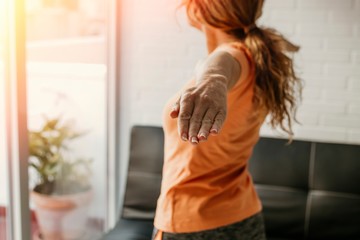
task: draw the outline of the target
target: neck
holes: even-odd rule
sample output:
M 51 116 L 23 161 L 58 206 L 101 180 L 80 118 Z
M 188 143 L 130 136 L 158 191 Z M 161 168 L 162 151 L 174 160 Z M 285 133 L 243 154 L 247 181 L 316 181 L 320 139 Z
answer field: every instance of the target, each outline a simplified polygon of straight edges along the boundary
M 224 44 L 224 43 L 228 43 L 233 41 L 236 40 L 235 38 L 231 36 L 220 30 L 213 28 L 205 27 L 203 30 L 206 36 L 206 37 L 208 52 L 209 53 L 213 52 L 218 46 Z

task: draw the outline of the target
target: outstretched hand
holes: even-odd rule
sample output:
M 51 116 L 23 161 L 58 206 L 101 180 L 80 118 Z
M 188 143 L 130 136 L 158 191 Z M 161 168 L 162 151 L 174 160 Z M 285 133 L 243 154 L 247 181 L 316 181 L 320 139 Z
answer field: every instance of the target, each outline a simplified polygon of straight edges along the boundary
M 211 133 L 215 135 L 219 133 L 225 121 L 227 112 L 227 96 L 228 92 L 235 84 L 239 79 L 241 72 L 241 67 L 239 59 L 242 53 L 229 46 L 224 45 L 213 51 L 197 69 L 195 78 L 197 82 L 196 86 L 188 89 L 183 93 L 175 104 L 170 114 L 171 118 L 178 118 L 178 131 L 182 140 L 189 141 L 193 144 L 197 144 L 202 141 L 206 141 Z
M 223 76 L 219 75 L 210 75 L 208 81 L 203 81 L 195 87 L 187 89 L 180 97 L 173 107 L 170 116 L 173 118 L 178 118 L 178 131 L 182 140 L 195 144 L 207 140 L 210 134 L 217 135 L 220 131 L 226 118 L 227 102 L 227 83 Z

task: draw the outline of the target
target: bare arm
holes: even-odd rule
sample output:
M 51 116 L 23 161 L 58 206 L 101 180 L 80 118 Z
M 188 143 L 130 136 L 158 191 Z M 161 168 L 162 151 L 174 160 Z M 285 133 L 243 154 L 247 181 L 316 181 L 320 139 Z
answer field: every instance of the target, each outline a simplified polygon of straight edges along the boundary
M 234 56 L 229 53 L 226 48 L 220 48 L 209 55 L 199 68 L 197 69 L 196 74 L 197 86 L 205 82 L 205 84 L 210 80 L 218 79 L 223 81 L 226 85 L 229 91 L 236 83 L 239 79 L 241 71 L 241 67 L 239 62 L 234 58 Z
M 225 48 L 219 48 L 207 57 L 203 64 L 196 70 L 196 86 L 185 91 L 175 105 L 171 113 L 171 117 L 178 118 L 178 128 L 181 138 L 185 141 L 190 140 L 191 143 L 196 144 L 200 141 L 205 141 L 208 137 L 210 133 L 214 134 L 218 134 L 226 118 L 227 100 L 227 93 L 236 83 L 239 79 L 241 74 L 241 68 L 240 64 L 230 52 Z

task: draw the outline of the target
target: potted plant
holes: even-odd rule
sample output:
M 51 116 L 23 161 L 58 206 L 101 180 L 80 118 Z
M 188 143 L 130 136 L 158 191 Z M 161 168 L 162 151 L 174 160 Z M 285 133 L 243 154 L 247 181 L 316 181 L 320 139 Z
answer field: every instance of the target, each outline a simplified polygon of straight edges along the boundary
M 74 130 L 69 123 L 62 122 L 58 117 L 54 119 L 46 119 L 44 124 L 39 131 L 29 131 L 29 165 L 35 172 L 37 176 L 36 183 L 31 193 L 31 197 L 33 201 L 42 239 L 50 240 L 77 239 L 81 238 L 84 234 L 87 220 L 87 210 L 92 198 L 92 189 L 89 181 L 90 173 L 90 159 L 73 158 L 70 146 L 71 141 L 83 135 L 84 134 Z

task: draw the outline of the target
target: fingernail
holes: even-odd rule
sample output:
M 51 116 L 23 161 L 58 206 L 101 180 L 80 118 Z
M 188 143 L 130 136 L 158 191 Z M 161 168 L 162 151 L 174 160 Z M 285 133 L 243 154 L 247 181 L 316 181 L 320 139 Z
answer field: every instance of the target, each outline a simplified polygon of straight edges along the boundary
M 192 137 L 191 139 L 191 143 L 199 144 L 197 143 L 199 143 L 197 138 L 196 137 Z
M 206 139 L 206 135 L 204 133 L 200 133 L 198 137 L 200 142 L 207 140 Z
M 211 128 L 210 133 L 214 134 L 218 134 L 218 130 L 216 129 L 212 129 Z
M 172 118 L 176 118 L 177 116 L 177 112 L 173 111 L 171 113 L 170 111 L 170 115 Z
M 184 135 L 183 133 L 181 137 L 183 141 L 187 141 L 188 139 L 187 134 L 184 133 Z

